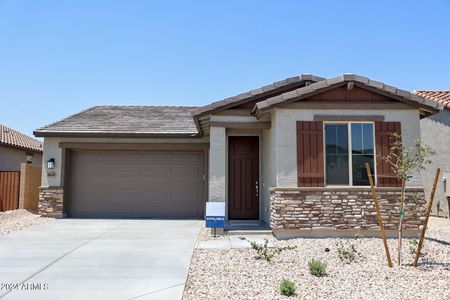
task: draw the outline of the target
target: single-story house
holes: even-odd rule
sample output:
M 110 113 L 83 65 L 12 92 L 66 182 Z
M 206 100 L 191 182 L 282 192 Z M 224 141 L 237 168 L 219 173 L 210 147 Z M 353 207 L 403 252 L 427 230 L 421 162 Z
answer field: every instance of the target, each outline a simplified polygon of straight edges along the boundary
M 432 158 L 433 164 L 423 173 L 425 193 L 428 200 L 436 168 L 441 168 L 440 179 L 437 186 L 433 207 L 433 215 L 450 217 L 450 210 L 449 206 L 450 202 L 450 90 L 419 90 L 414 92 L 418 95 L 441 104 L 445 107 L 437 114 L 421 120 L 421 137 L 424 142 L 432 147 L 436 152 L 436 156 Z
M 226 202 L 226 220 L 260 220 L 270 225 L 274 233 L 288 235 L 313 229 L 334 231 L 344 229 L 348 231 L 377 229 L 377 222 L 364 165 L 367 161 L 372 167 L 387 229 L 395 229 L 398 217 L 396 201 L 399 195 L 399 184 L 388 165 L 379 157 L 387 154 L 393 142 L 390 133 L 400 133 L 405 146 L 411 146 L 420 136 L 420 120 L 435 114 L 442 108 L 440 104 L 404 90 L 353 73 L 327 79 L 309 74 L 302 74 L 201 107 L 183 106 L 96 106 L 36 130 L 34 135 L 44 138 L 44 167 L 48 168 L 43 177 L 39 208 L 42 215 L 61 217 L 204 217 L 206 201 Z M 419 197 L 424 204 L 422 179 L 418 174 L 408 183 L 407 199 Z M 419 209 L 406 217 L 405 229 L 418 230 L 424 209 L 422 204 Z
M 20 171 L 21 167 L 21 163 L 28 163 L 40 166 L 42 163 L 42 155 L 43 149 L 42 144 L 40 141 L 8 127 L 4 125 L 0 124 L 0 171 Z

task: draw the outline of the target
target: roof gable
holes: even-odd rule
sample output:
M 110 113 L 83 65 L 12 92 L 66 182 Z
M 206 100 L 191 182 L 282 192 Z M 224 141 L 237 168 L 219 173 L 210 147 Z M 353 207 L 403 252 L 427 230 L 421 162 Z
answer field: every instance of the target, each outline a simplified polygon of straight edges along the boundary
M 245 108 L 249 109 L 249 114 L 256 103 L 265 99 L 279 95 L 319 81 L 324 80 L 324 78 L 312 75 L 313 74 L 301 74 L 301 75 L 285 79 L 241 94 L 218 101 L 212 103 L 208 105 L 197 108 L 192 113 L 197 128 L 200 135 L 208 135 L 209 131 L 209 122 L 211 114 L 215 114 L 228 109 L 241 108 Z
M 314 83 L 325 79 L 311 74 L 301 74 L 301 75 L 285 79 L 285 80 L 278 81 L 268 85 L 242 93 L 232 97 L 226 98 L 222 100 L 214 102 L 208 105 L 200 107 L 192 111 L 192 115 L 197 118 L 203 115 L 206 115 L 233 107 L 237 106 L 241 106 L 247 102 L 258 101 L 284 93 L 306 85 L 309 83 Z
M 258 102 L 253 109 L 252 113 L 258 116 L 278 106 L 305 99 L 334 90 L 340 87 L 347 86 L 347 89 L 366 90 L 382 96 L 387 99 L 391 99 L 403 102 L 409 105 L 416 107 L 420 110 L 421 115 L 425 117 L 435 113 L 442 108 L 439 104 L 401 89 L 361 76 L 353 74 L 344 74 L 344 75 L 324 80 L 262 101 Z
M 379 94 L 357 86 L 351 86 L 350 88 L 345 84 L 330 90 L 325 91 L 321 93 L 305 98 L 304 101 L 329 101 L 352 102 L 394 102 L 396 101 L 384 95 Z

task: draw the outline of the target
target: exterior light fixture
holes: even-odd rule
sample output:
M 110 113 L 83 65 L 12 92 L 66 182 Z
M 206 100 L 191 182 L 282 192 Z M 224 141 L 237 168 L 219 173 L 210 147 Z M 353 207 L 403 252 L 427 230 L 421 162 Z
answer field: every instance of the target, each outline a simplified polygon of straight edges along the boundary
M 51 170 L 55 168 L 55 160 L 54 158 L 50 158 L 47 162 L 47 169 Z
M 32 155 L 32 153 L 28 153 L 27 151 L 26 156 L 26 160 L 27 164 L 32 164 L 33 153 Z

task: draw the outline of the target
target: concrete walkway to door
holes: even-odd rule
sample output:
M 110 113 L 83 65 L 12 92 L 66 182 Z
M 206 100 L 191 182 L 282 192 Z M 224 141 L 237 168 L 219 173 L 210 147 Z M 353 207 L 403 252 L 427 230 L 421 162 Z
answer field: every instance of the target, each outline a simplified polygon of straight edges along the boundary
M 194 247 L 200 228 L 200 221 L 190 220 L 116 220 L 64 219 L 29 228 L 0 237 L 0 299 L 78 299 L 181 299 Z M 7 287 L 3 284 L 13 284 Z

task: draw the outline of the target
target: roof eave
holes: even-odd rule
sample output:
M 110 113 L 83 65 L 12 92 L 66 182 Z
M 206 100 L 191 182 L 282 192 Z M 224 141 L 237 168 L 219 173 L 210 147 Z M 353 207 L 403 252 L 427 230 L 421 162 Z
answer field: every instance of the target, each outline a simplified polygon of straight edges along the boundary
M 28 147 L 22 146 L 6 143 L 0 143 L 0 146 L 24 151 L 29 152 L 39 153 L 43 153 L 43 149 L 39 149 Z
M 112 132 L 88 132 L 50 131 L 41 131 L 37 130 L 32 133 L 37 137 L 90 137 L 99 138 L 104 137 L 127 138 L 131 137 L 136 138 L 147 138 L 151 137 L 158 138 L 197 138 L 202 137 L 197 133 L 154 133 L 148 132 L 150 133 Z

